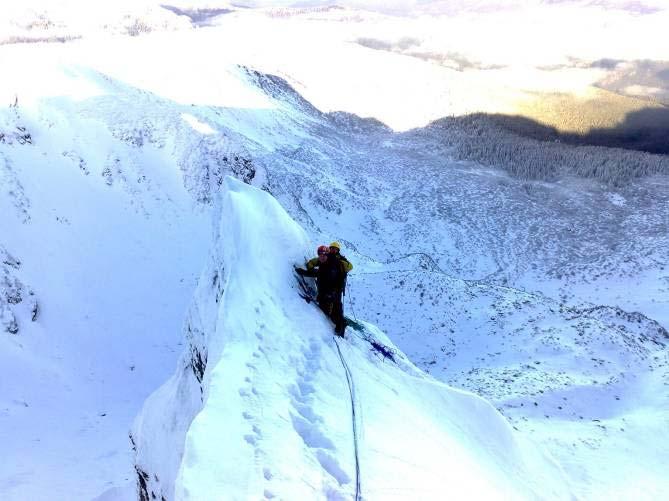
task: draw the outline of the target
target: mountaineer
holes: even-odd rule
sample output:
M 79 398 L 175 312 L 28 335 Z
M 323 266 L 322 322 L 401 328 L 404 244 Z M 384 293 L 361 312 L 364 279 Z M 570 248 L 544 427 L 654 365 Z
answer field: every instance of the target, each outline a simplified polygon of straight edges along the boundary
M 340 252 L 341 247 L 338 242 L 332 242 L 329 247 L 322 245 L 317 248 L 318 256 L 309 260 L 306 264 L 306 269 L 299 268 L 295 271 L 302 276 L 316 277 L 317 287 L 317 301 L 319 306 L 335 325 L 335 334 L 343 338 L 346 324 L 343 312 L 342 296 L 345 291 L 347 274 L 352 270 L 353 266 Z

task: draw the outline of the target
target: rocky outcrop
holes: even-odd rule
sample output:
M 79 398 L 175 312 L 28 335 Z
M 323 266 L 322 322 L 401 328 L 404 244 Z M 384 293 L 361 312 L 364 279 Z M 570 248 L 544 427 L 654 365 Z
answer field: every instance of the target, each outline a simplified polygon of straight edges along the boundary
M 8 252 L 4 247 L 0 246 L 0 329 L 8 333 L 17 335 L 20 331 L 22 321 L 36 321 L 39 315 L 39 303 L 33 290 L 19 279 L 21 261 Z

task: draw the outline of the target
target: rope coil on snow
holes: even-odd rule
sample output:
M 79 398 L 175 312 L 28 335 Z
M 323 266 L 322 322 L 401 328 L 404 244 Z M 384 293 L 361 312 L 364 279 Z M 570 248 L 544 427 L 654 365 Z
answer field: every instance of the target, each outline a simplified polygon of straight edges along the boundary
M 359 453 L 358 450 L 358 440 L 357 423 L 355 407 L 355 387 L 351 371 L 342 354 L 338 341 L 335 336 L 335 342 L 341 363 L 344 368 L 345 372 L 351 400 L 352 426 L 354 445 L 355 467 L 356 475 L 356 487 L 355 500 L 360 501 L 361 497 L 360 478 Z

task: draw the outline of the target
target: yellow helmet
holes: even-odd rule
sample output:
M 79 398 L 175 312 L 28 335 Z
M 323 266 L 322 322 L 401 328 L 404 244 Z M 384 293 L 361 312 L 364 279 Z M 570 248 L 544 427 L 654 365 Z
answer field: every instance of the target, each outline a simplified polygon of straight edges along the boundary
M 335 241 L 329 244 L 330 249 L 331 248 L 335 248 L 339 250 L 341 250 L 341 247 L 339 243 Z

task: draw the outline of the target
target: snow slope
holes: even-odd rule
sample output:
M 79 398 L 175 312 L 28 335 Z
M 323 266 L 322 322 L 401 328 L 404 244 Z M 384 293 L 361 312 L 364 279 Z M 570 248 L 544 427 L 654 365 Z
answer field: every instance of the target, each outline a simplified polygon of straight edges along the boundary
M 332 326 L 314 304 L 307 304 L 297 293 L 291 263 L 300 263 L 311 246 L 307 236 L 270 195 L 227 177 L 224 181 L 220 221 L 209 264 L 202 275 L 191 315 L 211 324 L 202 343 L 186 348 L 176 375 L 148 401 L 138 421 L 134 435 L 138 448 L 138 462 L 148 495 L 173 499 L 353 499 L 358 488 L 366 499 L 432 499 L 443 497 L 500 498 L 569 497 L 569 491 L 558 467 L 520 437 L 488 403 L 472 394 L 452 389 L 419 371 L 374 326 L 364 323 L 359 332 L 349 328 L 349 339 L 334 341 Z M 191 353 L 204 349 L 208 355 L 200 393 Z M 394 352 L 395 361 L 381 358 L 370 343 L 381 343 Z M 172 431 L 168 445 L 164 433 L 155 433 L 155 422 Z M 182 461 L 176 461 L 184 441 Z M 174 451 L 168 462 L 165 450 Z
M 492 402 L 514 427 L 543 444 L 560 463 L 572 482 L 574 493 L 585 499 L 663 499 L 668 489 L 664 473 L 669 455 L 667 378 L 669 374 L 669 333 L 659 323 L 640 314 L 606 306 L 576 308 L 567 306 L 548 297 L 508 287 L 495 286 L 482 281 L 465 281 L 431 270 L 410 270 L 411 263 L 404 260 L 404 270 L 360 274 L 351 281 L 349 292 L 356 310 L 373 319 L 419 367 L 448 384 L 474 392 Z M 379 290 L 386 291 L 381 303 L 376 296 Z
M 184 190 L 181 172 L 176 163 L 157 148 L 139 148 L 120 140 L 96 117 L 87 116 L 78 106 L 82 102 L 63 98 L 45 99 L 31 107 L 27 99 L 17 108 L 4 108 L 0 113 L 1 130 L 8 132 L 0 145 L 0 236 L 2 240 L 0 280 L 4 277 L 0 345 L 0 441 L 7 453 L 0 461 L 2 499 L 90 499 L 106 488 L 132 478 L 132 459 L 127 437 L 129 427 L 142 402 L 171 371 L 178 351 L 182 321 L 209 242 L 209 219 Z M 31 142 L 19 141 L 13 133 L 25 126 Z M 13 300 L 5 302 L 6 283 L 12 284 Z M 8 335 L 4 328 L 15 322 L 17 332 Z M 59 92 L 54 79 L 51 92 Z
M 121 485 L 136 479 L 127 431 L 145 399 L 171 372 L 179 355 L 183 319 L 210 243 L 210 211 L 225 173 L 267 189 L 308 233 L 311 243 L 341 239 L 356 268 L 351 278 L 346 310 L 375 322 L 412 361 L 446 383 L 479 393 L 493 402 L 519 430 L 541 441 L 562 463 L 574 491 L 586 498 L 609 497 L 617 492 L 653 499 L 667 496 L 667 354 L 661 329 L 667 329 L 669 189 L 666 176 L 646 177 L 616 188 L 581 179 L 537 182 L 519 180 L 501 170 L 453 159 L 453 143 L 473 131 L 430 127 L 397 133 L 376 120 L 331 110 L 374 116 L 400 128 L 419 126 L 432 119 L 501 103 L 498 77 L 488 80 L 398 52 L 373 50 L 353 41 L 366 34 L 395 42 L 396 35 L 421 29 L 351 11 L 273 18 L 271 11 L 214 15 L 211 28 L 116 38 L 88 32 L 86 39 L 65 44 L 2 45 L 0 63 L 6 69 L 0 87 L 0 175 L 0 438 L 11 452 L 0 460 L 0 494 L 3 499 L 88 499 L 115 485 L 102 499 L 116 498 Z M 187 318 L 186 340 L 198 349 L 181 362 L 196 378 L 183 382 L 185 407 L 174 424 L 155 414 L 144 414 L 141 436 L 152 448 L 140 447 L 150 468 L 154 455 L 163 457 L 154 471 L 177 471 L 180 447 L 157 450 L 155 436 L 183 434 L 203 402 L 196 398 L 204 366 L 206 338 L 217 324 L 216 297 L 202 284 Z M 638 17 L 650 37 L 653 22 L 664 29 L 662 15 Z M 625 45 L 613 55 L 639 57 L 644 47 Z M 170 384 L 152 399 L 169 399 Z

